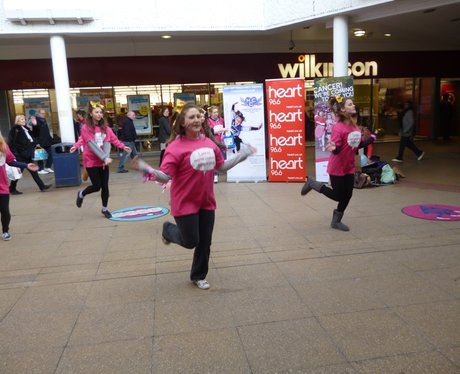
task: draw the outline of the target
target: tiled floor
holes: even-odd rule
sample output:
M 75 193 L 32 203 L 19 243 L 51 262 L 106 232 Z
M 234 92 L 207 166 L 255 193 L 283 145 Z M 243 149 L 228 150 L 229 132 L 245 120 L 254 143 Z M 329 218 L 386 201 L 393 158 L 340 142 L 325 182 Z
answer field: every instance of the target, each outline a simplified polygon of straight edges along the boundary
M 224 175 L 215 187 L 218 207 L 208 279 L 212 286 L 209 291 L 200 291 L 188 280 L 192 251 L 173 245 L 163 246 L 160 236 L 161 225 L 167 217 L 132 224 L 107 220 L 100 214 L 100 200 L 97 194 L 86 197 L 81 209 L 75 208 L 75 194 L 80 187 L 55 188 L 41 194 L 27 173 L 17 186 L 25 194 L 11 197 L 11 242 L 0 242 L 0 373 L 360 373 L 460 373 L 460 222 L 438 222 L 415 219 L 400 213 L 403 206 L 420 203 L 460 204 L 460 140 L 449 144 L 420 142 L 427 155 L 419 163 L 409 152 L 399 167 L 408 177 L 395 185 L 355 191 L 343 221 L 352 228 L 348 233 L 331 230 L 329 225 L 334 203 L 313 191 L 305 197 L 300 196 L 301 184 L 244 183 L 226 184 Z M 143 184 L 133 170 L 125 174 L 110 173 L 110 209 L 141 205 L 168 206 L 168 197 L 153 183 Z M 396 155 L 397 143 L 378 143 L 373 151 L 387 161 Z M 313 172 L 312 149 L 307 147 L 307 167 Z M 159 158 L 146 158 L 155 165 Z M 52 182 L 52 174 L 43 177 Z

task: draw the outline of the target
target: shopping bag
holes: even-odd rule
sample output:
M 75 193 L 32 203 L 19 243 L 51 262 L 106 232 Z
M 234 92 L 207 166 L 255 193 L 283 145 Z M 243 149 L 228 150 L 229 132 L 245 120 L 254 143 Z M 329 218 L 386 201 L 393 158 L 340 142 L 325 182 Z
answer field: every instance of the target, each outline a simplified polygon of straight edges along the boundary
M 232 149 L 236 146 L 233 134 L 232 135 L 231 131 L 226 131 L 224 134 L 223 140 L 225 145 L 226 145 L 227 149 Z
M 21 178 L 22 178 L 22 172 L 20 168 L 11 166 L 7 164 L 5 164 L 6 171 L 8 179 L 13 181 L 18 180 Z
M 48 158 L 48 154 L 47 154 L 46 150 L 40 147 L 36 147 L 34 151 L 34 155 L 33 160 L 36 161 L 40 161 L 45 160 Z

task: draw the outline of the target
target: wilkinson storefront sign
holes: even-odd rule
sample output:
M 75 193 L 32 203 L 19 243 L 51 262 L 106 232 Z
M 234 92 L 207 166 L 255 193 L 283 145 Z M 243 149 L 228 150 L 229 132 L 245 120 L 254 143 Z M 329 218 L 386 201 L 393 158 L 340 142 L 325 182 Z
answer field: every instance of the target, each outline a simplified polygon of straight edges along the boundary
M 333 77 L 333 62 L 316 62 L 316 55 L 298 55 L 298 63 L 290 64 L 292 63 L 283 64 L 279 63 L 278 66 L 280 73 L 283 78 L 293 78 L 297 77 L 302 78 L 314 78 Z M 348 63 L 348 75 L 351 75 L 355 77 L 369 77 L 378 75 L 378 65 L 376 61 L 361 62 L 360 61 L 353 63 Z

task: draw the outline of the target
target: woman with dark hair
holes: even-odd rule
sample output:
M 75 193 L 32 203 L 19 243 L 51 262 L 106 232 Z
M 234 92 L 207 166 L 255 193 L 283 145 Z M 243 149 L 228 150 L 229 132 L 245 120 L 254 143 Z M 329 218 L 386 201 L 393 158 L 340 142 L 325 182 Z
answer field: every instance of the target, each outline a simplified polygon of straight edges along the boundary
M 112 129 L 109 127 L 104 118 L 103 105 L 95 104 L 89 108 L 87 121 L 81 129 L 80 137 L 76 143 L 71 147 L 70 152 L 73 153 L 83 145 L 83 164 L 86 169 L 92 184 L 77 193 L 76 204 L 79 209 L 82 205 L 83 199 L 87 195 L 101 190 L 102 209 L 101 212 L 109 220 L 112 216 L 108 209 L 109 189 L 108 185 L 109 179 L 109 169 L 108 165 L 113 161 L 110 157 L 110 152 L 111 144 L 127 152 L 132 150 L 123 144 L 115 135 Z
M 234 158 L 225 161 L 219 148 L 214 142 L 203 134 L 203 125 L 202 114 L 199 107 L 194 104 L 186 104 L 181 111 L 174 124 L 171 138 L 166 149 L 160 170 L 155 170 L 139 158 L 134 166 L 144 173 L 144 179 L 166 183 L 172 180 L 171 187 L 171 213 L 175 220 L 176 224 L 167 221 L 163 223 L 162 239 L 165 244 L 174 243 L 189 249 L 194 249 L 190 278 L 200 289 L 207 289 L 211 286 L 206 280 L 214 225 L 216 204 L 214 193 L 213 180 L 215 170 L 226 171 L 245 159 L 256 151 L 253 147 L 243 144 L 239 153 Z
M 407 100 L 404 104 L 404 107 L 402 111 L 398 113 L 398 117 L 400 128 L 400 140 L 398 156 L 391 160 L 394 162 L 402 163 L 405 148 L 407 147 L 414 152 L 418 161 L 422 160 L 425 153 L 416 146 L 412 140 L 414 134 L 415 120 L 413 105 L 411 101 Z
M 166 143 L 169 138 L 171 134 L 171 128 L 169 116 L 170 115 L 170 111 L 169 107 L 163 107 L 161 110 L 161 116 L 159 120 L 159 127 L 158 140 L 160 144 L 160 155 L 159 166 L 161 166 L 162 161 L 166 147 Z
M 335 115 L 337 120 L 332 129 L 331 141 L 326 146 L 326 150 L 333 153 L 330 156 L 327 168 L 332 188 L 326 186 L 326 184 L 315 181 L 312 177 L 308 177 L 306 182 L 302 188 L 301 195 L 304 196 L 313 189 L 333 200 L 338 202 L 337 208 L 333 212 L 331 227 L 343 231 L 349 231 L 349 227 L 341 222 L 345 210 L 352 196 L 354 185 L 355 161 L 356 149 L 364 147 L 374 142 L 376 136 L 372 134 L 365 140 L 362 139 L 362 134 L 355 121 L 356 109 L 351 98 L 345 99 L 339 96 L 329 98 L 329 106 Z

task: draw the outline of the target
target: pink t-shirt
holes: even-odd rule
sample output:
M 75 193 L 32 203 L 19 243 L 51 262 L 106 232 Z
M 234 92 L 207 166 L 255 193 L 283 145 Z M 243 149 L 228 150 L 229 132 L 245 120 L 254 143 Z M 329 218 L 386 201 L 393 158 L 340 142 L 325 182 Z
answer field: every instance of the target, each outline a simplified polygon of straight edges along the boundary
M 339 153 L 337 154 L 332 153 L 328 161 L 327 171 L 329 175 L 339 176 L 343 176 L 347 174 L 354 174 L 355 170 L 355 159 L 356 151 L 361 141 L 362 137 L 360 130 L 357 126 L 346 124 L 338 121 L 332 128 L 331 142 L 334 142 L 340 149 Z
M 214 170 L 218 168 L 224 163 L 224 159 L 220 150 L 210 139 L 203 137 L 192 139 L 182 136 L 176 139 L 167 146 L 161 166 L 160 170 L 171 176 L 172 180 L 170 194 L 171 192 L 171 214 L 175 217 L 190 215 L 197 213 L 201 210 L 216 210 L 216 203 L 214 193 Z
M 95 155 L 87 144 L 91 140 L 97 141 L 96 142 L 101 149 L 103 149 L 103 142 L 109 142 L 122 150 L 125 146 L 115 135 L 110 127 L 106 127 L 106 133 L 102 133 L 100 126 L 96 126 L 94 132 L 93 132 L 92 128 L 85 124 L 81 129 L 80 136 L 78 140 L 73 147 L 78 148 L 83 146 L 83 164 L 85 168 L 98 167 L 104 166 L 104 163 L 96 154 Z
M 15 157 L 8 147 L 8 145 L 6 145 L 6 157 L 2 154 L 0 152 L 0 194 L 9 194 L 9 180 L 7 176 L 6 171 L 5 164 L 8 163 L 15 161 Z
M 211 129 L 214 129 L 215 126 L 220 125 L 224 127 L 225 127 L 223 118 L 219 117 L 215 120 L 210 117 L 208 119 L 208 123 Z M 216 140 L 222 143 L 223 143 L 223 136 L 220 132 L 220 134 L 214 133 L 214 136 Z

